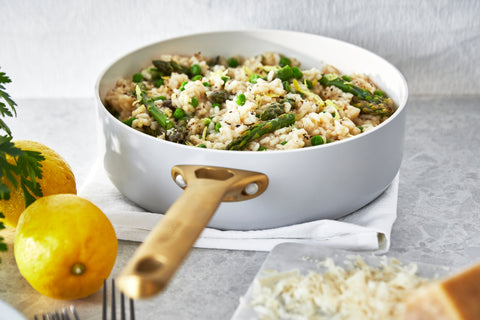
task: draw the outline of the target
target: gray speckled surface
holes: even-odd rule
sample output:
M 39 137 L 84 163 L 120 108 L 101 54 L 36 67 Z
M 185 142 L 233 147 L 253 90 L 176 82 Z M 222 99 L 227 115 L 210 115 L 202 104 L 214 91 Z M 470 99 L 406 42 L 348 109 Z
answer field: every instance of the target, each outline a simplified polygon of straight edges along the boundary
M 480 120 L 479 96 L 447 97 L 429 96 L 412 96 L 409 102 L 404 158 L 401 169 L 398 205 L 398 218 L 392 230 L 392 245 L 389 255 L 404 259 L 460 267 L 480 260 L 480 165 L 480 139 L 478 133 L 478 124 Z M 239 299 L 246 291 L 268 253 L 224 250 L 194 249 L 166 291 L 153 299 L 137 302 L 137 319 L 229 319 L 238 305 Z M 40 100 L 18 100 L 18 118 L 8 122 L 18 138 L 26 138 L 43 142 L 55 149 L 69 161 L 77 177 L 78 183 L 82 183 L 95 157 L 96 146 L 95 119 L 92 99 L 44 99 Z M 3 233 L 10 250 L 1 254 L 2 262 L 0 266 L 0 298 L 21 310 L 28 319 L 32 319 L 35 312 L 48 311 L 71 303 L 44 297 L 34 291 L 18 272 L 13 257 L 13 229 L 7 229 Z M 97 293 L 87 298 L 73 301 L 83 319 L 100 319 L 101 293 Z M 113 276 L 119 272 L 137 247 L 137 243 L 121 241 Z

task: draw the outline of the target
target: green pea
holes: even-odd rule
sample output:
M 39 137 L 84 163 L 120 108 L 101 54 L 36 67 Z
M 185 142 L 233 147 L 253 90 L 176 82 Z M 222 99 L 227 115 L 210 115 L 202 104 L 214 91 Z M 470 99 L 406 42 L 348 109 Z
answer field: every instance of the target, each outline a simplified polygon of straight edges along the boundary
M 324 141 L 323 137 L 319 135 L 316 135 L 311 138 L 311 142 L 312 146 L 315 146 L 324 144 Z
M 219 107 L 217 108 L 221 109 L 221 104 L 219 103 L 213 103 L 212 106 L 212 108 Z
M 220 132 L 220 130 L 221 126 L 222 128 L 221 123 L 216 123 L 215 126 L 215 130 L 216 132 Z
M 238 60 L 236 58 L 232 57 L 227 60 L 228 66 L 232 68 L 236 68 L 239 64 Z
M 236 100 L 237 105 L 243 106 L 245 103 L 246 102 L 246 98 L 244 94 L 240 94 L 240 96 L 239 94 Z
M 193 77 L 192 80 L 193 81 L 201 80 L 202 79 L 202 75 L 197 75 Z
M 190 104 L 194 107 L 197 107 L 199 103 L 198 99 L 196 97 L 192 97 Z
M 140 73 L 135 73 L 132 77 L 132 81 L 136 83 L 138 83 L 144 80 L 143 75 Z
M 258 149 L 258 151 L 266 151 L 267 150 L 266 147 L 262 146 L 261 145 Z
M 197 64 L 193 64 L 190 69 L 190 73 L 195 76 L 196 75 L 200 75 L 202 71 L 201 67 Z
M 176 108 L 173 114 L 173 118 L 177 119 L 178 120 L 184 117 L 185 115 L 185 114 L 184 110 L 180 109 L 181 108 Z

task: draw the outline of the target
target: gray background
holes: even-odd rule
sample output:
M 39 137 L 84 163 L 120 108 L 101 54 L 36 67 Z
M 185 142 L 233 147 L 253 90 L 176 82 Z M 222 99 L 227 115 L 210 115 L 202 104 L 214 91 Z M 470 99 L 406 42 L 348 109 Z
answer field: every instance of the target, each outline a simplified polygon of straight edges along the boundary
M 16 98 L 47 97 L 93 97 L 93 86 L 99 73 L 116 58 L 138 47 L 167 38 L 185 34 L 217 30 L 250 29 L 285 29 L 312 33 L 336 38 L 358 45 L 374 52 L 392 62 L 407 78 L 411 94 L 478 94 L 480 86 L 478 80 L 480 76 L 480 1 L 429 0 L 425 1 L 370 1 L 258 0 L 236 1 L 214 0 L 186 0 L 166 1 L 144 0 L 110 0 L 56 1 L 0 0 L 0 67 L 14 78 L 9 92 Z
M 83 182 L 96 156 L 96 141 L 93 86 L 100 71 L 114 59 L 137 47 L 170 37 L 189 33 L 216 30 L 262 28 L 304 31 L 341 39 L 369 49 L 390 61 L 404 73 L 410 86 L 404 154 L 400 175 L 398 217 L 392 229 L 392 245 L 389 255 L 404 261 L 427 262 L 452 267 L 463 267 L 480 260 L 480 136 L 477 131 L 480 120 L 479 50 L 480 46 L 480 1 L 333 1 L 298 0 L 294 1 L 195 1 L 185 0 L 167 1 L 60 1 L 36 1 L 0 0 L 0 65 L 15 81 L 6 87 L 18 104 L 18 117 L 8 122 L 16 139 L 30 139 L 45 143 L 65 157 L 74 170 L 79 186 Z M 254 277 L 267 256 L 267 252 L 225 250 L 193 249 L 166 292 L 153 299 L 137 302 L 137 319 L 230 319 Z M 1 232 L 10 250 L 1 254 L 0 299 L 10 303 L 31 320 L 35 314 L 64 307 L 70 303 L 45 297 L 35 292 L 19 273 L 13 257 L 14 229 L 8 228 Z M 80 312 L 82 320 L 100 318 L 101 291 L 89 297 L 72 302 Z M 117 275 L 138 247 L 138 243 L 121 241 L 112 277 Z

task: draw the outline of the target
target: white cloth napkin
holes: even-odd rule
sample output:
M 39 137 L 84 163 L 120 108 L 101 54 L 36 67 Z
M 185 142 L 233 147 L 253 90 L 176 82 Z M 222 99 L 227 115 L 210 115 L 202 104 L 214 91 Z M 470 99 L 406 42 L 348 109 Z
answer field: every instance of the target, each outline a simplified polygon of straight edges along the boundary
M 379 254 L 389 251 L 391 230 L 397 214 L 397 200 L 399 179 L 397 175 L 392 183 L 384 193 L 368 205 L 345 217 L 338 220 L 320 220 L 294 225 L 270 229 L 246 231 L 221 230 L 209 228 L 204 229 L 200 237 L 194 247 L 205 248 L 264 251 L 269 251 L 278 244 L 283 242 L 314 243 L 336 248 L 352 250 L 376 250 Z M 79 191 L 79 195 L 89 200 L 99 207 L 108 217 L 114 226 L 118 239 L 142 242 L 164 214 L 146 212 L 122 195 L 110 181 L 105 172 L 102 161 L 97 160 L 93 166 L 85 182 Z

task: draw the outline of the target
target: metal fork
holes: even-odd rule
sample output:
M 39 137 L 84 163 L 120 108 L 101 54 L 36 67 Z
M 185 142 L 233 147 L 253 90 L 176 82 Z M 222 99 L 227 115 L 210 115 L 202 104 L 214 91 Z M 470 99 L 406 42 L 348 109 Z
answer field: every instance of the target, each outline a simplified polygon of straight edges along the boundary
M 50 313 L 51 312 L 42 315 L 40 319 L 38 315 L 34 315 L 34 320 L 69 320 L 73 319 L 76 320 L 80 320 L 80 319 L 73 305 L 69 307 L 70 313 L 68 312 L 67 308 L 63 308 L 61 312 L 60 312 L 56 310 L 54 312 Z
M 110 300 L 111 308 L 110 312 L 111 316 L 111 320 L 117 320 L 116 295 L 115 281 L 113 278 L 111 281 L 111 296 Z M 104 280 L 103 292 L 102 313 L 102 320 L 107 320 L 107 311 L 108 307 L 107 306 L 108 302 L 107 291 L 108 291 L 107 286 L 107 280 Z M 120 320 L 126 320 L 126 312 L 125 297 L 123 293 L 119 291 L 120 295 Z M 133 299 L 129 298 L 129 308 L 130 320 L 135 320 L 134 302 Z

